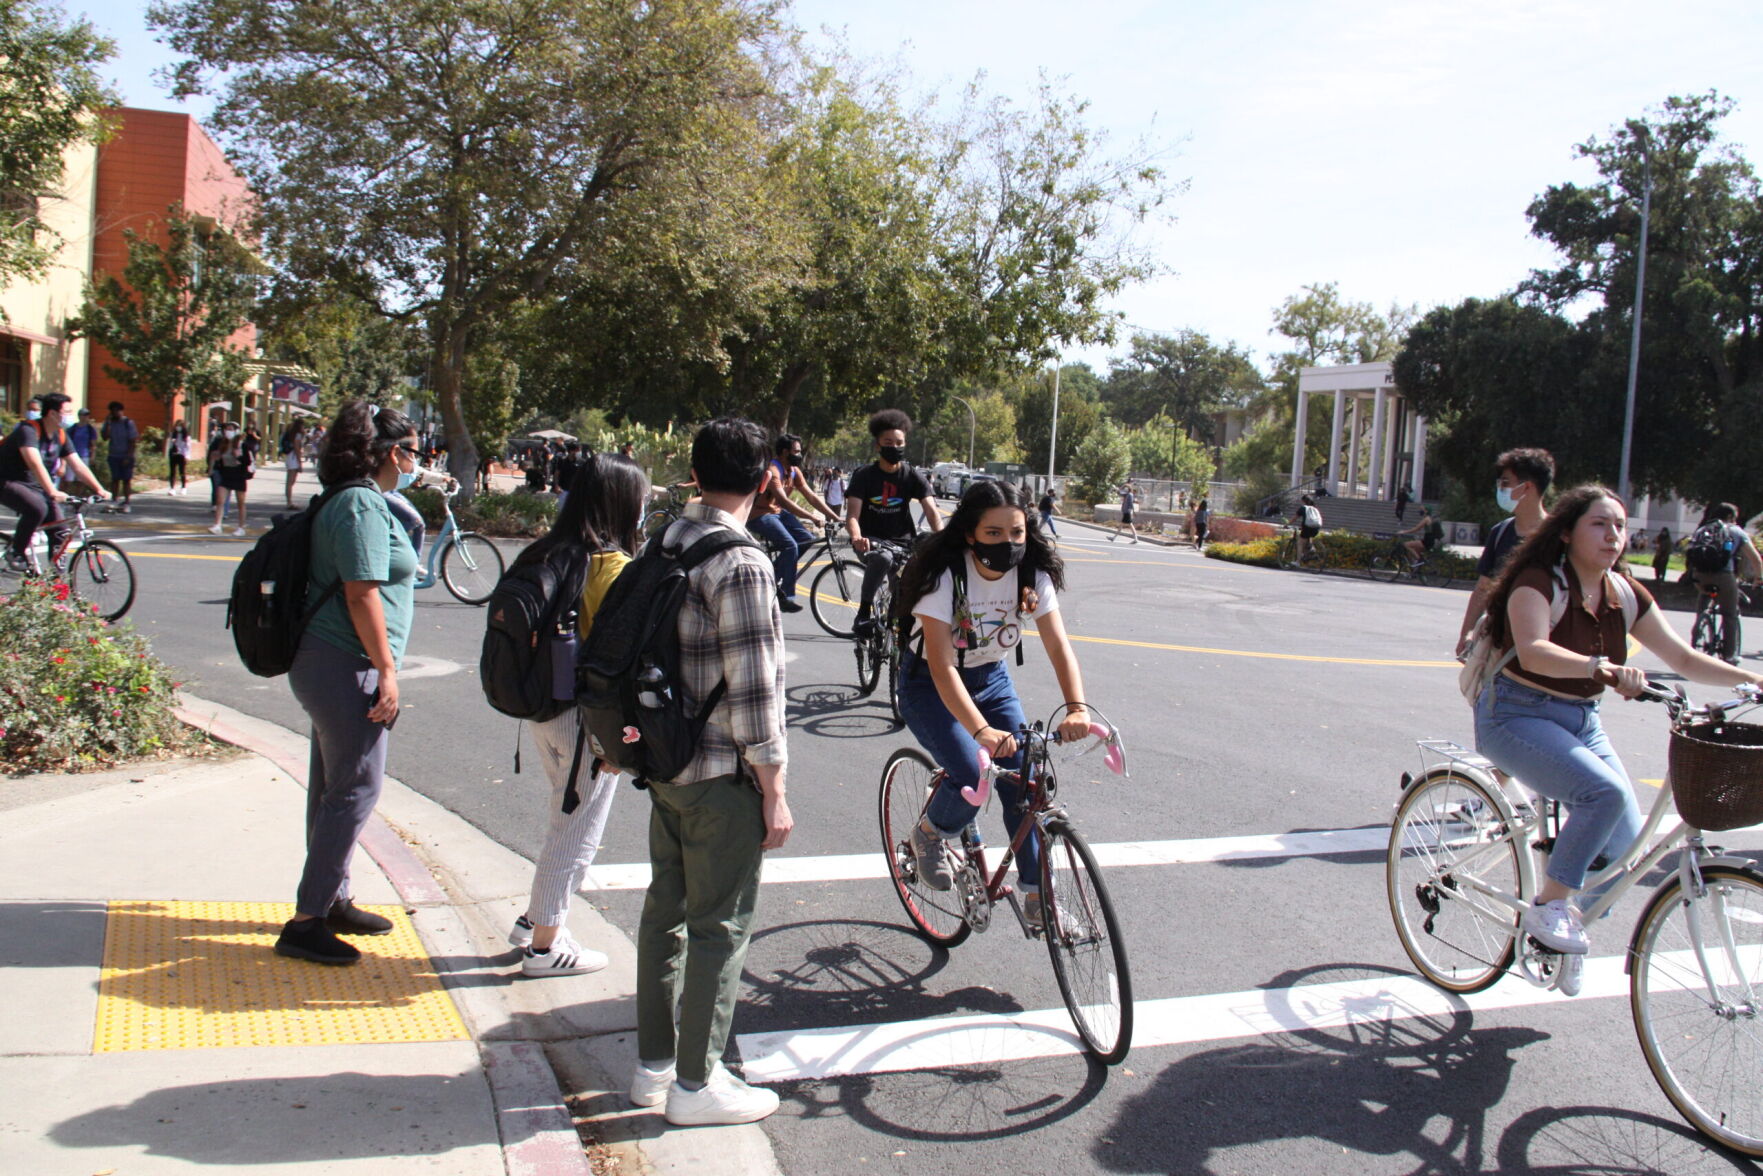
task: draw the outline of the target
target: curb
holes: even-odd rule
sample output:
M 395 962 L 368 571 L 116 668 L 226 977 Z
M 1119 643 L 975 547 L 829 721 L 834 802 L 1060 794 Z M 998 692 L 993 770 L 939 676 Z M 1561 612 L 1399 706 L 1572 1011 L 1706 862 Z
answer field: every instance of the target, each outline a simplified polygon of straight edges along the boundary
M 528 1042 L 476 1041 L 493 1104 L 506 1172 L 511 1176 L 594 1176 L 592 1164 L 566 1104 L 557 1078 L 540 1045 Z M 358 844 L 382 870 L 406 907 L 450 907 L 451 900 L 432 870 L 413 852 L 396 830 L 376 810 L 363 832 Z M 185 694 L 173 712 L 181 722 L 267 759 L 304 786 L 309 766 L 272 741 L 259 739 L 218 716 L 231 708 Z

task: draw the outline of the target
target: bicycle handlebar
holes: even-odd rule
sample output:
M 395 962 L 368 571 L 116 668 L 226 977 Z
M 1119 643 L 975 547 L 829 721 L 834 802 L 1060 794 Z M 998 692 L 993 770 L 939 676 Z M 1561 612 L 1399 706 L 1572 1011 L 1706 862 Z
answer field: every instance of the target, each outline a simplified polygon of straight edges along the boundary
M 1105 746 L 1104 763 L 1116 775 L 1127 776 L 1123 746 L 1117 729 L 1093 720 L 1086 735 L 1096 738 L 1099 746 Z M 981 772 L 976 786 L 963 786 L 961 796 L 970 804 L 983 805 L 989 795 L 992 783 L 1002 773 L 986 750 L 982 745 L 978 751 Z M 1025 746 L 1035 740 L 1053 744 L 1061 744 L 1067 741 L 1056 729 L 1050 732 L 1033 729 L 1025 724 L 1011 735 Z

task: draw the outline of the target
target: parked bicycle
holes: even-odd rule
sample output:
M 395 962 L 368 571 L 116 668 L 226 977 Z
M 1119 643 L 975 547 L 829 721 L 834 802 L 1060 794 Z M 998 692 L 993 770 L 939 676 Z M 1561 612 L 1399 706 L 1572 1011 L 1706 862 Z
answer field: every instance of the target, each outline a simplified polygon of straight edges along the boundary
M 459 492 L 456 488 L 441 495 L 444 518 L 442 530 L 429 547 L 414 584 L 417 589 L 431 588 L 439 581 L 462 603 L 482 606 L 486 603 L 506 568 L 501 550 L 491 540 L 474 532 L 460 529 L 451 506 L 452 498 Z
M 1373 558 L 1370 567 L 1371 576 L 1393 584 L 1405 578 L 1423 586 L 1447 587 L 1453 577 L 1435 552 L 1428 552 L 1419 560 L 1414 559 L 1404 542 L 1397 539 L 1387 552 Z
M 8 571 L 0 563 L 0 585 L 29 578 L 66 583 L 74 597 L 93 606 L 98 616 L 107 621 L 115 621 L 130 611 L 136 592 L 136 581 L 132 565 L 122 549 L 108 540 L 97 538 L 84 520 L 84 510 L 99 499 L 88 497 L 70 497 L 65 501 L 69 511 L 60 521 L 37 528 L 26 554 L 28 569 L 22 572 Z M 9 532 L 0 533 L 0 544 L 9 544 L 13 535 Z M 56 532 L 52 542 L 49 532 Z
M 640 531 L 645 542 L 664 533 L 669 526 L 680 518 L 693 488 L 687 484 L 683 486 L 670 486 L 654 494 L 640 524 Z
M 1060 992 L 1085 1048 L 1103 1064 L 1119 1063 L 1130 1049 L 1133 1024 L 1132 989 L 1126 948 L 1120 925 L 1094 855 L 1057 799 L 1058 783 L 1051 750 L 1060 740 L 1055 730 L 1062 712 L 1050 721 L 1023 728 L 1015 735 L 1022 750 L 1021 800 L 1026 816 L 991 873 L 977 827 L 970 824 L 950 847 L 957 859 L 953 887 L 941 892 L 921 883 L 910 841 L 944 773 L 918 748 L 897 749 L 886 763 L 880 783 L 879 820 L 891 881 L 912 925 L 929 943 L 949 949 L 990 928 L 995 907 L 1007 902 L 1024 936 L 1045 941 Z M 1006 878 L 1030 830 L 1039 832 L 1041 851 L 1040 922 L 1031 922 Z M 1093 740 L 1072 758 L 1101 749 L 1109 769 L 1127 775 L 1124 747 L 1117 731 L 1094 709 Z M 983 805 L 999 773 L 982 755 L 982 778 L 971 800 Z
M 1763 690 L 1741 685 L 1732 701 L 1693 707 L 1682 694 L 1649 686 L 1644 696 L 1665 703 L 1672 720 L 1669 773 L 1634 844 L 1590 876 L 1581 918 L 1589 925 L 1611 909 L 1627 890 L 1657 867 L 1670 873 L 1639 916 L 1628 951 L 1631 1014 L 1646 1063 L 1663 1091 L 1687 1121 L 1710 1138 L 1749 1155 L 1763 1156 L 1763 909 L 1763 875 L 1754 861 L 1705 844 L 1704 833 L 1740 828 L 1763 820 L 1763 726 L 1731 721 L 1763 700 Z M 1561 957 L 1519 931 L 1521 915 L 1531 904 L 1561 820 L 1558 805 L 1541 801 L 1514 778 L 1501 779 L 1489 761 L 1447 741 L 1421 741 L 1422 773 L 1404 776 L 1387 855 L 1387 897 L 1401 944 L 1415 966 L 1429 981 L 1453 993 L 1476 993 L 1513 971 L 1542 988 L 1556 985 Z M 1648 848 L 1674 805 L 1681 820 Z
M 1697 587 L 1699 595 L 1691 639 L 1691 646 L 1698 651 L 1717 658 L 1721 657 L 1724 644 L 1725 618 L 1720 609 L 1718 588 L 1712 585 L 1705 585 L 1698 582 Z M 1738 585 L 1739 604 L 1742 611 L 1751 605 L 1751 596 L 1742 585 Z

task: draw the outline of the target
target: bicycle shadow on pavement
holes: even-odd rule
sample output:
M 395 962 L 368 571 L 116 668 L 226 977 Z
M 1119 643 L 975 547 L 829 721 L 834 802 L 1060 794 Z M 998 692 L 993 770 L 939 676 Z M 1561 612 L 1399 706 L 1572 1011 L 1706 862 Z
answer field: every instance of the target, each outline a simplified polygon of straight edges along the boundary
M 1313 1026 L 1192 1054 L 1163 1069 L 1146 1092 L 1126 1099 L 1091 1154 L 1102 1170 L 1131 1173 L 1207 1173 L 1235 1169 L 1249 1149 L 1275 1168 L 1300 1163 L 1301 1151 L 1268 1149 L 1280 1141 L 1319 1140 L 1355 1154 L 1413 1157 L 1420 1172 L 1481 1172 L 1489 1150 L 1485 1119 L 1505 1094 L 1519 1050 L 1550 1037 L 1529 1027 L 1474 1028 L 1472 1015 L 1464 1005 L 1442 1014 L 1414 1010 L 1390 993 L 1366 992 L 1361 982 L 1410 977 L 1407 972 L 1376 965 L 1338 964 L 1291 971 L 1269 981 L 1268 1009 L 1275 1023 Z M 1342 997 L 1323 986 L 1353 981 L 1353 995 Z
M 1583 1173 L 1616 1173 L 1655 1176 L 1712 1176 L 1719 1173 L 1757 1173 L 1758 1166 L 1747 1158 L 1712 1144 L 1687 1124 L 1628 1109 L 1604 1106 L 1538 1107 L 1523 1114 L 1503 1132 L 1498 1146 L 1497 1171 L 1503 1176 L 1576 1176 Z
M 791 686 L 786 689 L 786 727 L 814 736 L 841 739 L 858 739 L 892 734 L 897 731 L 889 712 L 885 684 L 880 684 L 869 696 L 862 695 L 854 684 L 832 683 L 815 683 Z
M 1242 869 L 1267 869 L 1279 867 L 1296 859 L 1340 866 L 1359 866 L 1381 864 L 1387 859 L 1387 846 L 1344 852 L 1320 852 L 1313 848 L 1294 849 L 1288 854 L 1257 854 L 1235 857 L 1227 854 L 1214 859 L 1213 864 L 1224 867 Z M 1390 825 L 1386 822 L 1373 822 L 1365 825 L 1340 829 L 1318 827 L 1289 829 L 1283 836 L 1301 836 L 1309 834 L 1340 832 L 1349 834 L 1375 830 L 1386 840 Z

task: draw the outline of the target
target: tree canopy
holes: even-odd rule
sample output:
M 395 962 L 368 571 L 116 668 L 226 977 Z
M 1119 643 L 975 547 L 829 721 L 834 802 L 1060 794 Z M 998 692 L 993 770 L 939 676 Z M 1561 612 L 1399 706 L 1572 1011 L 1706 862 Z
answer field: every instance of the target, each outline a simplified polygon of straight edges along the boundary
M 114 99 L 101 83 L 96 70 L 115 51 L 112 42 L 97 33 L 89 21 L 67 22 L 58 10 L 31 0 L 0 0 L 0 61 L 6 65 L 0 76 L 0 286 L 39 275 L 62 243 L 41 216 L 44 203 L 60 198 L 67 149 L 82 141 L 100 141 L 107 130 L 100 114 Z

